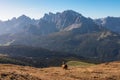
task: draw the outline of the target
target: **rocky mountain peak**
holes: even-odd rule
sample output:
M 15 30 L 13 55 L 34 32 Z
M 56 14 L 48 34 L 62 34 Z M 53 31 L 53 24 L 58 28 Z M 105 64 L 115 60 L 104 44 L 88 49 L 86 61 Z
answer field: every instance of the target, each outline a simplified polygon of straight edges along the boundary
M 22 15 L 16 19 L 19 20 L 28 21 L 29 20 L 30 22 L 31 18 L 29 18 L 29 17 L 25 15 Z

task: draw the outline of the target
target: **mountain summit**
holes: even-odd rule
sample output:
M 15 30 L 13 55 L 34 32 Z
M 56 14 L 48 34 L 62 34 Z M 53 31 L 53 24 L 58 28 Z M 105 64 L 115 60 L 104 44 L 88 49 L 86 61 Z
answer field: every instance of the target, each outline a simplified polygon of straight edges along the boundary
M 66 31 L 70 31 L 75 30 L 75 32 L 78 31 L 76 32 L 85 33 L 95 31 L 99 31 L 100 29 L 100 28 L 92 19 L 88 18 L 87 18 L 76 12 L 71 10 L 67 10 L 65 11 L 61 12 L 63 13 L 57 13 L 55 14 L 50 12 L 49 14 L 45 14 L 39 21 L 38 24 L 32 25 L 27 29 L 27 32 L 31 32 L 32 30 L 33 34 L 44 35 L 50 34 L 55 32 Z

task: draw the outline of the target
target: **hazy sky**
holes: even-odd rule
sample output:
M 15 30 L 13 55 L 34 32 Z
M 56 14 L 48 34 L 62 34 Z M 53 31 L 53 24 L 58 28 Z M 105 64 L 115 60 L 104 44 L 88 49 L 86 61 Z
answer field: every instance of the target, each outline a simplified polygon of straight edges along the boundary
M 0 0 L 0 20 L 4 20 L 11 19 L 13 17 L 17 17 L 23 14 L 24 14 L 32 18 L 38 19 L 44 15 L 44 13 L 46 13 L 53 12 L 53 13 L 57 12 L 61 12 L 65 10 L 73 10 L 78 12 L 87 17 L 96 18 L 109 16 L 113 16 L 120 17 L 120 0 Z

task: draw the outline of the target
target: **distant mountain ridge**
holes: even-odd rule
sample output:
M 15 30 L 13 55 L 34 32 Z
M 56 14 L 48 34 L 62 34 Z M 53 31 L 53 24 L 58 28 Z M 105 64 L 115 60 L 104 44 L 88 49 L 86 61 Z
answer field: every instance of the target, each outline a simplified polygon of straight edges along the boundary
M 0 23 L 0 34 L 13 33 L 23 32 L 26 25 L 27 26 L 31 24 L 34 24 L 35 22 L 35 21 L 30 19 L 30 18 L 24 15 L 21 16 L 17 18 L 14 18 L 10 20 L 6 21 Z
M 87 27 L 91 25 L 91 28 L 89 28 L 94 30 L 95 28 L 97 29 L 98 27 L 97 26 L 91 18 L 86 18 L 80 14 L 74 11 L 70 10 L 67 10 L 63 12 L 62 13 L 58 13 L 54 14 L 53 13 L 45 14 L 44 17 L 39 20 L 30 19 L 30 18 L 24 15 L 21 16 L 17 18 L 14 18 L 10 20 L 3 22 L 0 23 L 0 34 L 11 33 L 26 32 L 33 34 L 42 35 L 44 35 L 56 32 L 63 31 L 63 30 L 66 31 L 72 30 L 78 28 L 83 28 L 82 25 L 83 27 L 84 25 L 84 29 L 86 25 L 86 29 L 90 27 Z M 93 26 L 94 28 L 94 29 L 92 28 Z
M 105 17 L 107 18 L 97 19 L 94 21 L 99 25 L 108 29 L 114 32 L 120 33 L 120 17 Z
M 63 31 L 68 31 L 73 30 L 77 28 L 83 28 L 82 26 L 86 27 L 86 29 L 91 28 L 89 29 L 98 30 L 100 27 L 104 27 L 112 31 L 117 32 L 119 33 L 120 19 L 119 17 L 108 17 L 100 19 L 92 20 L 94 19 L 88 18 L 87 18 L 83 16 L 79 13 L 72 10 L 67 10 L 62 12 L 60 13 L 61 12 L 54 13 L 56 14 L 49 12 L 51 13 L 46 14 L 41 18 L 37 20 L 33 19 L 30 18 L 24 15 L 21 16 L 17 18 L 14 17 L 13 19 L 6 21 L 0 21 L 0 34 L 13 33 L 23 32 L 26 33 L 26 32 L 32 34 L 40 35 L 44 35 L 56 32 Z M 89 32 L 88 29 L 87 32 Z M 99 28 L 98 27 L 99 25 Z M 94 26 L 94 29 L 93 28 Z
M 17 18 L 14 18 L 11 20 L 3 22 L 0 23 L 1 32 L 0 33 L 0 45 L 3 46 L 20 45 L 24 45 L 36 47 L 40 47 L 54 51 L 60 51 L 65 52 L 71 54 L 75 54 L 75 55 L 84 57 L 86 59 L 94 61 L 103 62 L 109 61 L 120 60 L 120 35 L 118 31 L 119 31 L 119 18 L 115 19 L 111 18 L 94 20 L 90 18 L 87 18 L 76 12 L 72 10 L 66 10 L 66 11 L 55 13 L 57 14 L 52 13 L 46 14 L 41 19 L 37 20 L 31 19 L 28 17 L 24 15 L 21 16 Z M 117 30 L 112 26 L 118 26 Z

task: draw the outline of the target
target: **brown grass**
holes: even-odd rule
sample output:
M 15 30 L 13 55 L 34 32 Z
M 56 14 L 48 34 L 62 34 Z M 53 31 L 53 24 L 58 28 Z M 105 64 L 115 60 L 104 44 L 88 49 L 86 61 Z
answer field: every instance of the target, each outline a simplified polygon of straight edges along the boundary
M 68 70 L 64 70 L 60 67 L 56 67 L 44 68 L 36 68 L 25 66 L 20 66 L 8 64 L 1 64 L 0 67 L 0 80 L 120 80 L 120 62 L 114 62 L 110 63 L 107 63 L 93 66 L 87 67 L 70 67 L 70 65 Z

